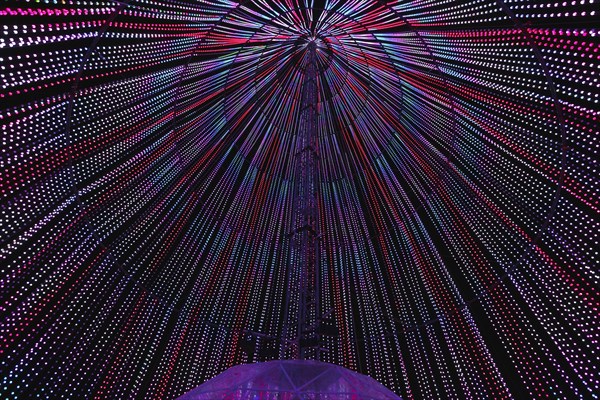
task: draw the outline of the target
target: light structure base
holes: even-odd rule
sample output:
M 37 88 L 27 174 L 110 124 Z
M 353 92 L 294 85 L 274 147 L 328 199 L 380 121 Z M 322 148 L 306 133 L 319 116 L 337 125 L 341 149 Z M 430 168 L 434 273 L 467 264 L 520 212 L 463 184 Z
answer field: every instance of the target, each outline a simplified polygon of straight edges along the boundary
M 377 400 L 392 399 L 397 400 L 401 398 L 372 378 L 349 370 L 337 365 L 310 360 L 277 360 L 261 363 L 236 365 L 198 387 L 178 398 L 178 400 L 239 399 L 281 400 L 286 399 L 360 400 L 365 399 Z

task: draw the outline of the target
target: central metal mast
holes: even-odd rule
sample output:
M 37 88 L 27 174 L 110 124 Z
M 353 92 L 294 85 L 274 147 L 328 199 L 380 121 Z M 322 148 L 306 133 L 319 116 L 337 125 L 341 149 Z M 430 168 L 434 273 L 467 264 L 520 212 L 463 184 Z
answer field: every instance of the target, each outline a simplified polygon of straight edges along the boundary
M 319 260 L 320 256 L 319 241 L 319 215 L 317 194 L 320 187 L 317 121 L 317 108 L 318 104 L 316 55 L 317 47 L 314 39 L 307 43 L 307 62 L 302 100 L 302 114 L 303 126 L 300 131 L 301 148 L 297 156 L 297 176 L 301 178 L 297 183 L 299 191 L 297 198 L 297 238 L 300 272 L 300 295 L 297 332 L 300 359 L 310 358 L 319 359 L 320 353 L 319 323 L 320 319 L 319 298 Z
M 306 60 L 302 92 L 300 121 L 295 158 L 294 201 L 294 210 L 292 218 L 291 247 L 290 268 L 297 268 L 297 289 L 289 286 L 287 297 L 287 313 L 296 308 L 298 316 L 294 334 L 289 324 L 283 337 L 288 337 L 285 348 L 291 348 L 293 357 L 303 359 L 319 359 L 321 350 L 321 320 L 319 298 L 319 269 L 320 247 L 318 196 L 320 184 L 317 120 L 318 92 L 317 83 L 317 45 L 314 38 L 309 38 L 306 45 Z

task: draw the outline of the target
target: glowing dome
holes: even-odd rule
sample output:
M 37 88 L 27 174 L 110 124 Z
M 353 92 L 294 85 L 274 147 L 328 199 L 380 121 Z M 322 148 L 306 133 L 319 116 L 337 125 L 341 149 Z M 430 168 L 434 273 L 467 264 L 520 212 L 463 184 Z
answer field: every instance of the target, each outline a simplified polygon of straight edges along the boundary
M 182 396 L 177 400 L 240 399 L 259 399 L 263 400 L 280 399 L 310 399 L 343 400 L 347 399 L 358 400 L 401 399 L 398 396 L 370 377 L 354 372 L 342 367 L 332 364 L 308 360 L 277 360 L 261 363 L 238 365 L 230 368 L 221 374 Z

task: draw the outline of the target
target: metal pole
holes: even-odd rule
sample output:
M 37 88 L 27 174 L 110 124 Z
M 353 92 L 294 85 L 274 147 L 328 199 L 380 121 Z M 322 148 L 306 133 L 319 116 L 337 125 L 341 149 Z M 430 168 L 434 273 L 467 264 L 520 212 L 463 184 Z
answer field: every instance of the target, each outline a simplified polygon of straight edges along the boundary
M 306 359 L 319 359 L 321 350 L 319 288 L 319 260 L 320 256 L 318 194 L 320 187 L 317 116 L 318 96 L 317 78 L 318 74 L 317 63 L 317 46 L 315 40 L 308 38 L 306 46 L 306 61 L 304 75 L 304 84 L 302 88 L 300 126 L 298 132 L 297 147 L 295 157 L 294 194 L 294 207 L 291 237 L 292 242 L 289 268 L 297 268 L 298 276 L 298 288 L 288 287 L 286 313 L 294 307 L 298 312 L 295 336 L 291 338 L 290 327 L 284 327 L 281 358 L 290 344 L 294 347 L 293 354 L 295 358 Z M 290 299 L 298 299 L 295 308 Z M 294 280 L 288 279 L 289 284 Z

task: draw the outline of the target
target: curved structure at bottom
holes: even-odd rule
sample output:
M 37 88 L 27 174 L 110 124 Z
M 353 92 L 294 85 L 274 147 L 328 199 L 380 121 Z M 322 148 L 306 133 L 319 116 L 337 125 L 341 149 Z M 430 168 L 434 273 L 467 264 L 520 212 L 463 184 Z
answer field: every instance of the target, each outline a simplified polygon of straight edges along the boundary
M 212 379 L 182 396 L 177 400 L 240 399 L 282 400 L 287 399 L 367 400 L 397 400 L 401 398 L 370 377 L 363 375 L 333 364 L 309 360 L 276 360 L 267 362 L 234 366 Z

